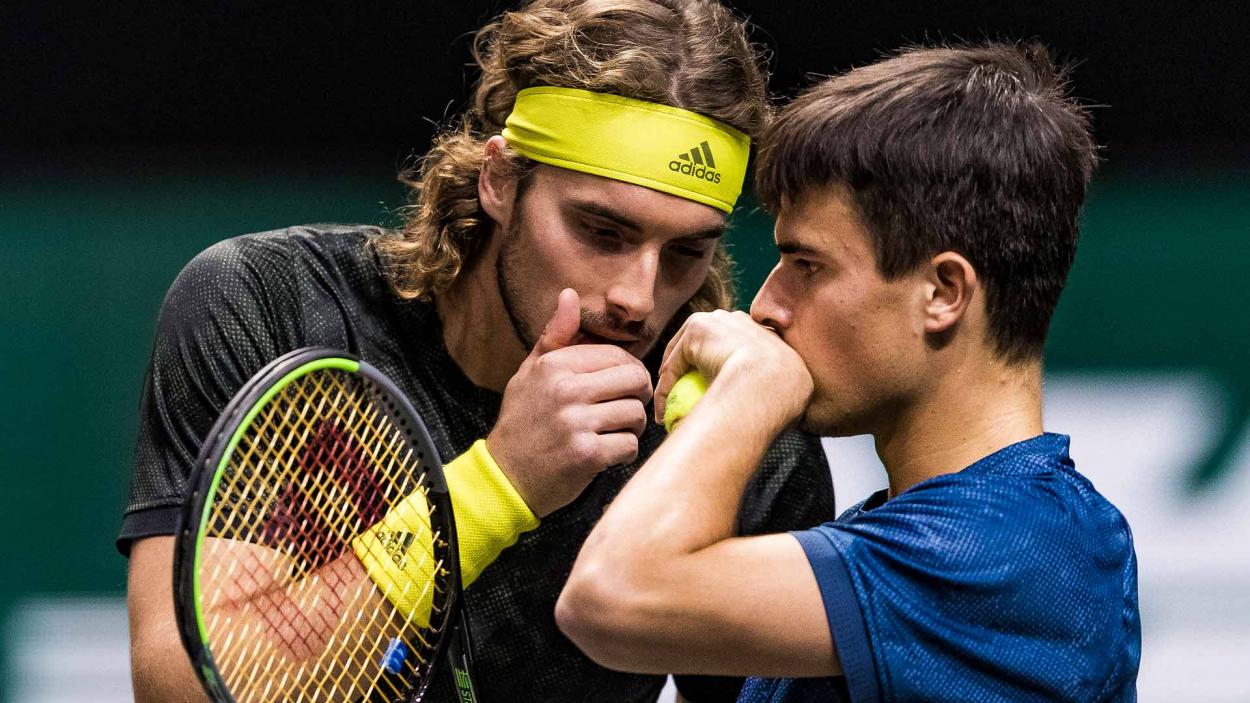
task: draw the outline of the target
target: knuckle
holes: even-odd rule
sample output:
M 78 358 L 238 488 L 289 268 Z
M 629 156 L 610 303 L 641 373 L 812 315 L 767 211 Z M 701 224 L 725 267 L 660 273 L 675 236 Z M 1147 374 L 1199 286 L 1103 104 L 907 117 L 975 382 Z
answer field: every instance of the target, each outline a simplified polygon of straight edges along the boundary
M 635 434 L 642 432 L 645 428 L 647 423 L 647 415 L 645 405 L 639 400 L 633 410 L 633 419 Z
M 637 366 L 632 368 L 630 381 L 632 386 L 639 389 L 645 389 L 649 392 L 651 389 L 651 378 L 650 374 L 645 367 Z
M 609 460 L 609 463 L 626 463 L 632 461 L 637 457 L 639 450 L 639 438 L 630 433 L 622 444 L 622 449 L 620 455 Z
M 533 372 L 541 375 L 549 373 L 553 364 L 553 361 L 550 355 L 543 355 L 533 359 L 531 368 Z
M 569 441 L 569 455 L 574 465 L 578 467 L 584 467 L 596 463 L 599 451 L 598 442 L 594 441 L 589 435 L 583 433 L 575 436 Z
M 567 405 L 558 409 L 554 413 L 558 426 L 565 432 L 574 432 L 580 428 L 581 423 L 582 413 L 576 411 L 571 407 Z
M 629 352 L 621 348 L 613 346 L 610 353 L 614 356 L 618 364 L 625 365 L 642 363 Z
M 564 405 L 574 404 L 581 396 L 581 384 L 574 378 L 563 378 L 555 381 L 552 386 L 551 393 L 553 398 L 557 404 Z

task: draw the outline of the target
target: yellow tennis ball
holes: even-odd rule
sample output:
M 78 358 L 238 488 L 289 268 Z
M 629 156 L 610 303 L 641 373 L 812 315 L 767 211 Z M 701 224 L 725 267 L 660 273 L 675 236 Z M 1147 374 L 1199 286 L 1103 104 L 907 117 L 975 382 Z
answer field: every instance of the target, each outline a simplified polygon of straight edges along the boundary
M 688 414 L 707 391 L 708 383 L 705 377 L 699 371 L 690 371 L 685 374 L 674 383 L 667 396 L 663 420 L 667 431 L 672 432 L 677 423 Z

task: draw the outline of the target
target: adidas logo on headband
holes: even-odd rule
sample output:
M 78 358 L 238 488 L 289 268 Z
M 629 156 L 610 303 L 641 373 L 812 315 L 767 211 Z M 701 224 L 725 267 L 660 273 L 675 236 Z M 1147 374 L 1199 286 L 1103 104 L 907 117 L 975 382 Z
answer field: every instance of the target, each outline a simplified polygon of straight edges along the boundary
M 670 170 L 714 183 L 721 183 L 721 174 L 715 170 L 715 161 L 707 140 L 698 145 L 678 155 L 674 160 L 670 161 L 668 166 Z

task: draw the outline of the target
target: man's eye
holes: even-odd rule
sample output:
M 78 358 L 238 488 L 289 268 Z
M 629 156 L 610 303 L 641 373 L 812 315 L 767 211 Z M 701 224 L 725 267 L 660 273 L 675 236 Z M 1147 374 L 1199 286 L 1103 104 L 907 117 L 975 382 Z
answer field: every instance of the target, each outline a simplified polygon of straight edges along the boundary
M 698 259 L 705 257 L 710 250 L 711 249 L 688 246 L 682 246 L 678 245 L 671 248 L 671 250 L 682 256 Z
M 579 227 L 582 236 L 587 243 L 604 251 L 615 251 L 623 244 L 624 240 L 620 232 L 614 229 L 600 226 L 590 223 L 582 223 Z
M 599 226 L 589 223 L 582 223 L 582 230 L 592 238 L 613 240 L 622 238 L 617 230 Z
M 817 263 L 804 259 L 795 259 L 795 265 L 799 267 L 801 271 L 807 275 L 813 275 L 818 271 L 820 267 Z

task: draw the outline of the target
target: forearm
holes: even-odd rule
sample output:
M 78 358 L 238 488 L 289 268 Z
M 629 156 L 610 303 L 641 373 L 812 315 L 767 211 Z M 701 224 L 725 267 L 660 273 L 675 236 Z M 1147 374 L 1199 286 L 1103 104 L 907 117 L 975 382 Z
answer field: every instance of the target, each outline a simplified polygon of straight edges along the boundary
M 656 394 L 662 395 L 692 365 L 715 375 L 706 395 L 631 480 L 587 539 L 557 605 L 556 619 L 562 630 L 583 652 L 602 665 L 623 671 L 778 676 L 808 676 L 835 673 L 838 667 L 817 583 L 801 544 L 788 534 L 735 537 L 737 513 L 746 488 L 774 437 L 803 413 L 813 385 L 799 358 L 773 335 L 740 313 L 716 312 L 692 316 L 668 348 Z
M 132 623 L 131 648 L 131 671 L 133 691 L 136 703 L 206 703 L 208 699 L 203 690 L 180 641 L 177 629 L 172 622 L 172 608 L 170 608 L 170 621 L 168 627 L 149 629 L 141 634 Z
M 614 501 L 588 538 L 577 563 L 594 560 L 610 562 L 614 571 L 639 566 L 649 571 L 734 536 L 741 496 L 779 428 L 753 420 L 725 378 L 711 389 L 700 405 L 655 452 Z
M 269 677 L 290 678 L 289 690 L 310 691 L 318 687 L 331 700 L 352 698 L 355 679 L 376 679 L 382 655 L 394 635 L 407 641 L 429 623 L 437 589 L 433 587 L 437 574 L 448 565 L 439 560 L 436 545 L 447 538 L 434 532 L 437 506 L 422 489 L 394 503 L 383 518 L 351 540 L 349 548 L 326 562 L 316 553 L 302 554 L 217 539 L 205 544 L 209 562 L 233 565 L 226 571 L 212 570 L 205 583 L 204 619 L 212 640 L 232 649 L 213 653 L 224 671 L 245 671 L 256 662 L 268 662 Z M 460 542 L 460 575 L 466 586 L 521 532 L 537 523 L 480 443 L 444 467 Z M 349 689 L 341 691 L 335 681 L 348 682 Z M 306 573 L 309 564 L 319 564 Z M 291 581 L 292 573 L 303 575 Z

